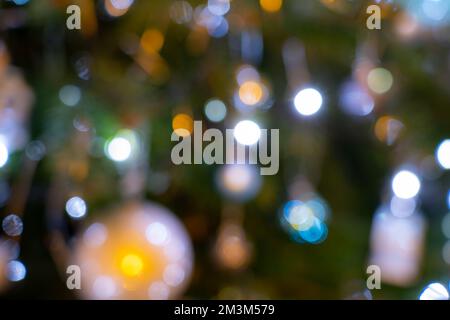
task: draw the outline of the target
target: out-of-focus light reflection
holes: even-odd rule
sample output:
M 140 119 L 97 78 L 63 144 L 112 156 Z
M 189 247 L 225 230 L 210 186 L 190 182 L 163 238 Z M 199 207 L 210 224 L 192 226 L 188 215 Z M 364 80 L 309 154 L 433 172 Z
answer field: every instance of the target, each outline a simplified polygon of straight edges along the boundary
M 294 105 L 296 109 L 300 114 L 305 116 L 309 116 L 313 115 L 318 112 L 322 105 L 323 99 L 321 94 L 318 90 L 311 88 L 301 89 L 295 96 L 294 99 Z
M 109 0 L 114 8 L 121 10 L 127 9 L 133 4 L 134 0 Z
M 174 1 L 171 6 L 170 9 L 170 16 L 173 21 L 178 24 L 182 24 L 190 22 L 192 19 L 193 13 L 193 9 L 189 2 L 185 1 Z
M 350 114 L 360 116 L 365 116 L 369 114 L 373 111 L 375 104 L 372 98 L 363 87 L 356 82 L 352 81 L 344 84 L 341 89 L 340 96 L 340 104 L 344 111 Z
M 437 21 L 439 21 L 443 19 L 446 15 L 449 9 L 449 5 L 448 1 L 442 0 L 423 0 L 422 5 L 422 9 L 426 16 L 432 20 Z
M 385 143 L 388 145 L 392 145 L 397 139 L 400 133 L 404 126 L 400 121 L 390 116 L 383 116 L 377 120 L 374 130 L 375 131 L 375 135 L 380 141 Z
M 42 159 L 45 156 L 46 152 L 46 147 L 44 143 L 38 140 L 34 141 L 31 141 L 26 147 L 26 148 L 25 152 L 28 158 L 34 161 L 38 161 Z
M 448 240 L 443 247 L 442 252 L 442 257 L 446 264 L 450 265 L 450 240 Z
M 190 135 L 192 133 L 193 129 L 193 121 L 192 117 L 186 114 L 180 113 L 175 116 L 172 121 L 172 127 L 174 131 L 178 136 L 182 137 L 186 137 Z
M 147 29 L 143 34 L 141 38 L 140 43 L 141 47 L 149 54 L 154 54 L 160 51 L 163 46 L 164 42 L 164 35 L 157 29 Z
M 154 245 L 162 245 L 168 240 L 169 236 L 168 230 L 167 229 L 164 224 L 156 222 L 149 225 L 146 230 L 146 237 L 149 242 Z
M 243 65 L 238 69 L 236 73 L 236 77 L 237 83 L 241 86 L 246 82 L 251 82 L 251 81 L 255 82 L 259 82 L 260 80 L 260 76 L 258 71 L 253 67 L 249 65 Z
M 439 283 L 432 283 L 427 286 L 419 296 L 419 300 L 448 300 L 449 298 L 449 293 L 444 285 L 443 285 Z
M 441 227 L 443 233 L 446 238 L 450 239 L 450 212 L 446 214 L 442 220 Z
M 65 85 L 60 89 L 59 93 L 59 97 L 62 102 L 66 105 L 72 107 L 77 105 L 81 99 L 81 92 L 80 88 L 74 85 Z
M 85 231 L 83 235 L 83 240 L 85 244 L 85 245 L 93 247 L 98 247 L 102 246 L 105 242 L 108 236 L 106 227 L 103 224 L 99 223 L 94 223 L 88 227 Z
M 221 16 L 227 14 L 230 9 L 230 0 L 208 0 L 207 8 L 212 14 Z
M 405 39 L 409 39 L 413 37 L 419 30 L 420 26 L 417 20 L 417 19 L 407 12 L 400 12 L 395 18 L 394 25 L 395 23 L 395 29 L 398 35 L 403 38 Z
M 313 223 L 311 227 L 305 230 L 299 232 L 300 237 L 307 242 L 313 244 L 317 244 L 323 241 L 327 237 L 328 231 L 326 224 L 319 219 L 315 217 Z
M 283 214 L 286 220 L 295 230 L 302 231 L 309 229 L 313 225 L 315 217 L 314 212 L 310 207 L 306 205 L 302 202 L 298 200 L 289 201 L 285 206 Z
M 243 120 L 238 123 L 235 127 L 233 132 L 234 136 L 238 143 L 249 146 L 255 144 L 259 141 L 261 134 L 261 130 L 259 126 L 254 122 L 250 120 Z
M 389 91 L 393 84 L 393 77 L 390 71 L 384 68 L 375 68 L 368 73 L 367 80 L 368 87 L 374 92 L 378 94 L 383 94 Z
M 170 294 L 170 289 L 167 284 L 161 281 L 157 282 L 155 282 L 151 284 L 148 290 L 148 295 L 150 299 L 155 300 L 166 300 L 169 298 Z
M 251 106 L 258 104 L 261 100 L 263 96 L 263 90 L 259 82 L 253 81 L 245 81 L 239 88 L 239 92 L 238 92 L 240 100 L 245 104 Z
M 13 282 L 17 282 L 22 280 L 25 278 L 26 274 L 26 269 L 23 263 L 17 260 L 12 260 L 7 264 L 6 273 L 8 279 Z
M 124 161 L 128 159 L 131 153 L 131 146 L 130 142 L 126 139 L 122 137 L 117 137 L 113 139 L 112 140 L 112 141 L 108 143 L 107 152 L 108 156 L 113 160 L 119 162 Z
M 133 277 L 137 276 L 142 272 L 143 268 L 143 263 L 142 259 L 139 255 L 130 253 L 130 254 L 125 255 L 121 260 L 120 266 L 122 273 L 126 276 Z
M 416 174 L 410 171 L 406 170 L 402 170 L 395 175 L 392 181 L 392 189 L 394 193 L 398 198 L 407 199 L 415 197 L 419 193 L 421 186 L 420 181 Z
M 260 0 L 260 5 L 261 7 L 264 11 L 272 13 L 277 12 L 281 9 L 283 2 L 283 0 Z
M 324 201 L 313 193 L 309 195 L 305 195 L 305 200 L 292 200 L 287 202 L 282 209 L 281 219 L 281 223 L 293 240 L 302 243 L 318 244 L 324 241 L 328 234 L 328 229 L 325 221 L 328 217 L 328 207 Z
M 227 19 L 221 15 L 217 15 L 212 13 L 207 7 L 199 6 L 195 9 L 194 16 L 196 23 L 206 28 L 209 35 L 216 38 L 220 38 L 226 35 L 228 32 L 229 27 Z
M 222 121 L 226 117 L 227 111 L 227 109 L 225 105 L 221 100 L 215 99 L 211 99 L 206 103 L 204 111 L 206 116 L 210 121 L 214 122 L 218 122 Z
M 449 210 L 450 208 L 450 190 L 449 188 L 447 195 L 447 204 Z
M 226 222 L 221 227 L 215 247 L 215 255 L 218 262 L 221 266 L 229 269 L 238 270 L 244 268 L 250 262 L 252 251 L 251 243 L 247 239 L 244 231 L 239 224 L 232 222 Z
M 261 184 L 261 177 L 256 167 L 249 165 L 237 165 L 224 165 L 218 172 L 216 180 L 220 191 L 226 196 L 237 201 L 245 201 L 254 197 L 259 191 Z
M 120 130 L 116 135 L 116 136 L 111 139 L 106 143 L 105 148 L 105 152 L 108 157 L 112 160 L 116 162 L 122 162 L 128 160 L 132 155 L 138 146 L 136 134 L 130 130 Z
M 28 0 L 13 0 L 13 2 L 17 5 L 24 5 L 28 3 L 30 1 Z
M 370 239 L 371 247 L 370 263 L 379 266 L 382 271 L 381 275 L 382 281 L 388 283 L 400 286 L 407 286 L 412 284 L 417 278 L 419 271 L 421 256 L 422 258 L 425 227 L 425 223 L 421 214 L 417 213 L 404 218 L 398 218 L 391 214 L 388 208 L 383 207 L 375 214 L 373 219 Z
M 101 222 L 97 222 L 91 225 L 83 232 L 81 241 L 76 242 L 74 257 L 76 263 L 83 271 L 81 294 L 86 298 L 105 299 L 167 299 L 179 297 L 180 293 L 185 289 L 192 270 L 192 251 L 189 237 L 181 222 L 168 210 L 160 206 L 149 203 L 130 202 L 125 205 L 113 210 L 108 217 Z
M 131 0 L 104 0 L 104 6 L 105 10 L 109 16 L 114 17 L 119 17 L 127 13 L 130 7 L 133 3 L 135 1 Z
M 9 153 L 3 138 L 0 135 L 0 168 L 4 166 L 7 162 L 9 157 Z
M 95 279 L 95 280 L 92 287 L 92 296 L 96 299 L 110 299 L 114 297 L 117 291 L 117 287 L 115 282 L 114 279 L 108 276 L 100 276 Z
M 441 167 L 445 169 L 450 169 L 450 139 L 446 139 L 440 143 L 436 150 L 436 158 Z
M 82 198 L 78 197 L 72 197 L 67 201 L 66 206 L 66 211 L 70 217 L 74 218 L 75 219 L 79 219 L 85 216 L 87 212 L 87 207 L 86 203 Z
M 5 233 L 10 236 L 14 237 L 15 236 L 19 236 L 22 234 L 23 230 L 23 224 L 22 219 L 18 216 L 14 214 L 10 214 L 3 219 L 2 223 L 2 227 Z
M 416 202 L 415 198 L 404 199 L 393 196 L 390 203 L 390 207 L 391 213 L 395 216 L 399 218 L 404 218 L 409 216 L 413 214 L 416 208 Z

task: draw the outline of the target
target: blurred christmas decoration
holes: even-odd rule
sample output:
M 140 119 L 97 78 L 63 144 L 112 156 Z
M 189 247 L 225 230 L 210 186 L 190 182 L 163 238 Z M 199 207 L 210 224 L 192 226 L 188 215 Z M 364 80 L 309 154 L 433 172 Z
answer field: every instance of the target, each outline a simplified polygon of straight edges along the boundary
M 328 229 L 325 222 L 329 217 L 329 211 L 328 206 L 324 200 L 312 193 L 313 194 L 304 194 L 301 198 L 303 200 L 291 200 L 286 203 L 282 209 L 280 214 L 281 224 L 292 238 L 296 241 L 302 243 L 318 244 L 324 241 L 327 237 L 328 233 Z
M 245 232 L 239 222 L 225 219 L 225 220 L 220 227 L 218 238 L 217 238 L 214 250 L 215 256 L 220 266 L 226 269 L 237 270 L 241 270 L 249 264 L 252 254 L 252 245 L 248 240 Z
M 244 298 L 448 299 L 448 267 L 450 263 L 449 114 L 450 57 L 449 52 L 450 2 L 446 0 L 304 0 L 257 0 L 144 1 L 122 0 L 79 1 L 82 11 L 82 30 L 66 30 L 66 1 L 2 1 L 0 18 L 0 203 L 3 240 L 0 244 L 0 288 L 4 297 L 38 297 L 100 299 Z M 209 165 L 176 165 L 171 162 L 172 132 L 180 138 L 199 138 L 194 125 L 202 120 L 202 129 L 229 130 L 234 145 L 225 151 L 244 150 L 232 162 Z M 244 157 L 264 140 L 264 129 L 279 129 L 279 146 L 269 149 L 279 156 L 279 174 L 261 177 L 259 164 L 246 164 Z M 55 270 L 65 270 L 68 263 L 80 264 L 83 282 L 80 297 L 68 289 Z M 364 272 L 368 263 L 380 265 L 384 289 L 368 291 Z M 382 30 L 366 29 L 367 7 L 373 3 L 381 7 Z M 125 203 L 103 214 L 101 209 L 120 198 Z M 168 210 L 146 199 L 164 204 Z M 180 221 L 186 221 L 186 231 Z
M 143 203 L 131 202 L 114 209 L 106 218 L 98 220 L 82 232 L 77 240 L 73 261 L 83 269 L 82 286 L 82 294 L 83 298 L 98 299 L 173 299 L 182 295 L 189 281 L 193 266 L 193 254 L 190 240 L 183 226 L 173 214 L 161 206 L 151 203 Z
M 403 213 L 401 217 L 396 216 L 387 208 L 382 208 L 374 215 L 371 234 L 371 254 L 369 264 L 379 266 L 382 271 L 381 273 L 382 281 L 399 286 L 409 286 L 418 280 L 421 260 L 422 260 L 425 235 L 425 224 L 424 219 L 420 213 L 416 212 L 407 216 Z

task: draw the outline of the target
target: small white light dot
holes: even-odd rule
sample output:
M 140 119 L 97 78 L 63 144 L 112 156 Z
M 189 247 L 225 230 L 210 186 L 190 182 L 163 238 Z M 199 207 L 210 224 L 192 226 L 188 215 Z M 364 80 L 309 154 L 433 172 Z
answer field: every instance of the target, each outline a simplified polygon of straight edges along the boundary
M 261 131 L 259 126 L 254 122 L 249 120 L 243 120 L 245 121 L 241 121 L 235 126 L 234 131 L 234 136 L 238 143 L 245 145 L 252 145 L 258 142 L 259 140 L 261 135 Z
M 398 198 L 407 199 L 415 197 L 418 193 L 420 191 L 421 185 L 419 178 L 413 173 L 406 170 L 404 170 L 397 173 L 394 177 L 392 181 L 392 189 L 395 194 Z
M 148 241 L 152 244 L 157 245 L 161 245 L 165 243 L 167 241 L 168 237 L 168 233 L 167 229 L 163 224 L 157 222 L 153 223 L 152 223 L 147 227 L 146 232 L 146 237 Z
M 108 143 L 107 148 L 107 154 L 110 159 L 117 162 L 121 162 L 127 160 L 130 156 L 132 147 L 130 141 L 123 137 L 115 137 L 117 138 L 114 138 Z
M 66 211 L 71 217 L 76 219 L 81 218 L 87 213 L 87 206 L 85 202 L 82 198 L 78 197 L 72 197 L 67 201 L 66 206 Z
M 302 115 L 306 116 L 310 116 L 318 112 L 322 106 L 323 100 L 322 96 L 318 90 L 312 88 L 308 88 L 302 90 L 297 93 L 294 99 L 294 105 L 297 111 Z
M 450 169 L 450 139 L 447 139 L 442 142 L 441 142 L 436 151 L 436 157 L 437 159 L 439 164 L 445 169 Z

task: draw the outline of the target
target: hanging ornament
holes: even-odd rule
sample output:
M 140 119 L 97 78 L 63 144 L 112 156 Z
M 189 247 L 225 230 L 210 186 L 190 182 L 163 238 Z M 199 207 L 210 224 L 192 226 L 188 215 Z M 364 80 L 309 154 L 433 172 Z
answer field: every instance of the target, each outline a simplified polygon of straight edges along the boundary
M 371 255 L 369 264 L 379 266 L 381 270 L 381 278 L 383 282 L 400 286 L 408 286 L 412 284 L 417 280 L 420 269 L 420 263 L 423 252 L 425 233 L 425 221 L 422 214 L 415 212 L 411 214 L 398 214 L 397 209 L 393 211 L 386 207 L 382 207 L 375 215 L 373 219 L 371 235 Z
M 154 299 L 163 300 L 179 297 L 184 291 L 189 281 L 193 266 L 193 253 L 190 239 L 185 229 L 179 220 L 168 209 L 153 203 L 130 202 L 115 209 L 106 218 L 92 224 L 84 231 L 76 242 L 74 258 L 76 265 L 80 266 L 82 275 L 82 297 L 88 299 Z
M 252 245 L 247 239 L 245 232 L 240 223 L 227 219 L 231 221 L 224 221 L 220 229 L 218 238 L 214 248 L 215 256 L 219 265 L 227 269 L 236 270 L 241 270 L 249 264 L 252 254 Z

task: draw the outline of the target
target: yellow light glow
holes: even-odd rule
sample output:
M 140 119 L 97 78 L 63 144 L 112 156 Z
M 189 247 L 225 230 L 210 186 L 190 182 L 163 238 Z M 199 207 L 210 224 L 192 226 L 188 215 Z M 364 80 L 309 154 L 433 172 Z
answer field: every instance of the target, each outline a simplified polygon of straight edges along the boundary
M 142 48 L 148 53 L 154 53 L 160 51 L 164 43 L 164 37 L 162 33 L 158 30 L 156 29 L 149 29 L 144 32 L 144 33 L 141 38 L 141 39 L 140 43 Z
M 244 104 L 252 106 L 255 105 L 261 101 L 263 94 L 263 90 L 261 86 L 258 82 L 252 81 L 247 81 L 242 84 L 239 89 L 239 97 L 240 99 Z
M 275 12 L 279 11 L 281 9 L 283 1 L 281 0 L 260 0 L 260 5 L 264 11 L 272 13 Z
M 120 267 L 123 274 L 124 274 L 131 277 L 139 275 L 142 272 L 143 268 L 143 263 L 142 259 L 138 255 L 132 254 L 128 254 L 122 258 Z
M 189 115 L 185 114 L 178 114 L 173 118 L 172 125 L 173 129 L 175 133 L 179 136 L 184 137 L 188 136 L 192 133 L 193 129 L 193 120 Z

